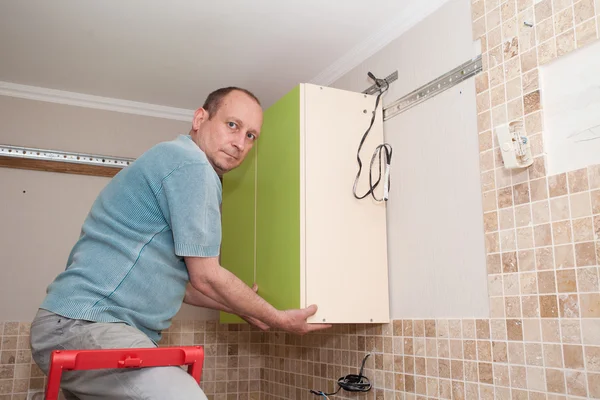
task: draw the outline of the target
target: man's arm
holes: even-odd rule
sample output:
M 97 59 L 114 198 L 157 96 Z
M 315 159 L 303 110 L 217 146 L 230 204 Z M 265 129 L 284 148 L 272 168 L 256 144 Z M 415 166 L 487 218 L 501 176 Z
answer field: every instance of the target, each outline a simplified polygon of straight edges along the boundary
M 220 303 L 215 301 L 194 288 L 189 282 L 186 287 L 186 291 L 184 299 L 184 303 L 195 306 L 200 307 L 221 311 L 232 313 L 232 310 Z
M 191 305 L 231 313 L 235 313 L 231 309 L 218 302 L 215 301 L 194 288 L 190 283 L 188 283 L 184 299 L 184 303 Z M 246 321 L 262 330 L 268 330 L 269 326 L 254 318 L 241 315 L 240 317 Z M 256 283 L 252 288 L 255 293 L 257 289 Z
M 262 322 L 271 327 L 294 333 L 301 334 L 330 327 L 330 324 L 307 324 L 306 319 L 316 313 L 317 307 L 313 305 L 304 309 L 279 311 L 259 296 L 243 282 L 229 271 L 221 267 L 217 257 L 184 257 L 193 288 L 210 298 L 217 303 L 221 304 L 237 315 L 250 317 Z

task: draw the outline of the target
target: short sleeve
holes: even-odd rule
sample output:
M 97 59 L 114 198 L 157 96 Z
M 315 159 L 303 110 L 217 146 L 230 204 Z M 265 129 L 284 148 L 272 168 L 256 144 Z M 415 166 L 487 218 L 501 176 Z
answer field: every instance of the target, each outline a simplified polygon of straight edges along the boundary
M 194 163 L 185 165 L 176 169 L 163 179 L 159 202 L 166 219 L 173 233 L 175 253 L 178 256 L 215 257 L 219 255 L 221 240 L 221 221 L 220 208 L 222 192 L 221 183 L 209 164 Z

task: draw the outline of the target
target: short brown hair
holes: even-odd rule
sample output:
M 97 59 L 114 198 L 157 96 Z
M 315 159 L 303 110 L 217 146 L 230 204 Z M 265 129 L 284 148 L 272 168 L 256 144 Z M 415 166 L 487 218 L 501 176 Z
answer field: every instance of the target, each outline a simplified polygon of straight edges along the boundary
M 203 107 L 209 114 L 209 120 L 217 113 L 220 106 L 221 106 L 222 100 L 226 95 L 233 91 L 238 91 L 242 92 L 246 94 L 256 101 L 260 105 L 261 105 L 259 100 L 253 93 L 248 90 L 242 88 L 234 87 L 224 87 L 216 90 L 209 94 L 204 103 Z

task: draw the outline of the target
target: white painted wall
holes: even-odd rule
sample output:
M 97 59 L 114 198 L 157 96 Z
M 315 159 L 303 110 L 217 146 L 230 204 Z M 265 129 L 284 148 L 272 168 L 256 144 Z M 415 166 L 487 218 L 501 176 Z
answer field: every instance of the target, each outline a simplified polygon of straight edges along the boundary
M 387 142 L 393 146 L 392 175 L 390 198 L 388 205 L 388 248 L 391 300 L 391 317 L 396 318 L 489 317 L 483 226 L 483 215 L 480 192 L 479 153 L 476 120 L 476 98 L 474 80 L 472 78 L 385 122 L 384 129 Z M 400 74 L 384 97 L 384 106 L 476 56 L 479 50 L 472 40 L 470 0 L 452 0 L 412 29 L 334 83 L 334 87 L 350 90 L 361 91 L 372 85 L 366 73 L 371 70 L 377 77 L 384 77 L 395 70 Z
M 567 172 L 600 163 L 600 72 L 600 40 L 590 45 L 581 48 L 540 67 L 540 79 L 544 125 L 544 141 L 547 158 L 548 175 L 552 175 Z

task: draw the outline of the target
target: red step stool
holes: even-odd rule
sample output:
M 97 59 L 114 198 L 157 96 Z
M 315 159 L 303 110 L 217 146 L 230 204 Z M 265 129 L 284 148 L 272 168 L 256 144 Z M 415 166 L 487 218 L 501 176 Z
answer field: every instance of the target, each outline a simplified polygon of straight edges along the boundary
M 58 400 L 61 378 L 63 371 L 125 368 L 140 368 L 164 366 L 175 366 L 188 365 L 188 373 L 200 384 L 201 375 L 204 358 L 204 350 L 202 346 L 185 346 L 181 347 L 143 348 L 84 350 L 56 350 L 52 352 L 45 400 Z

